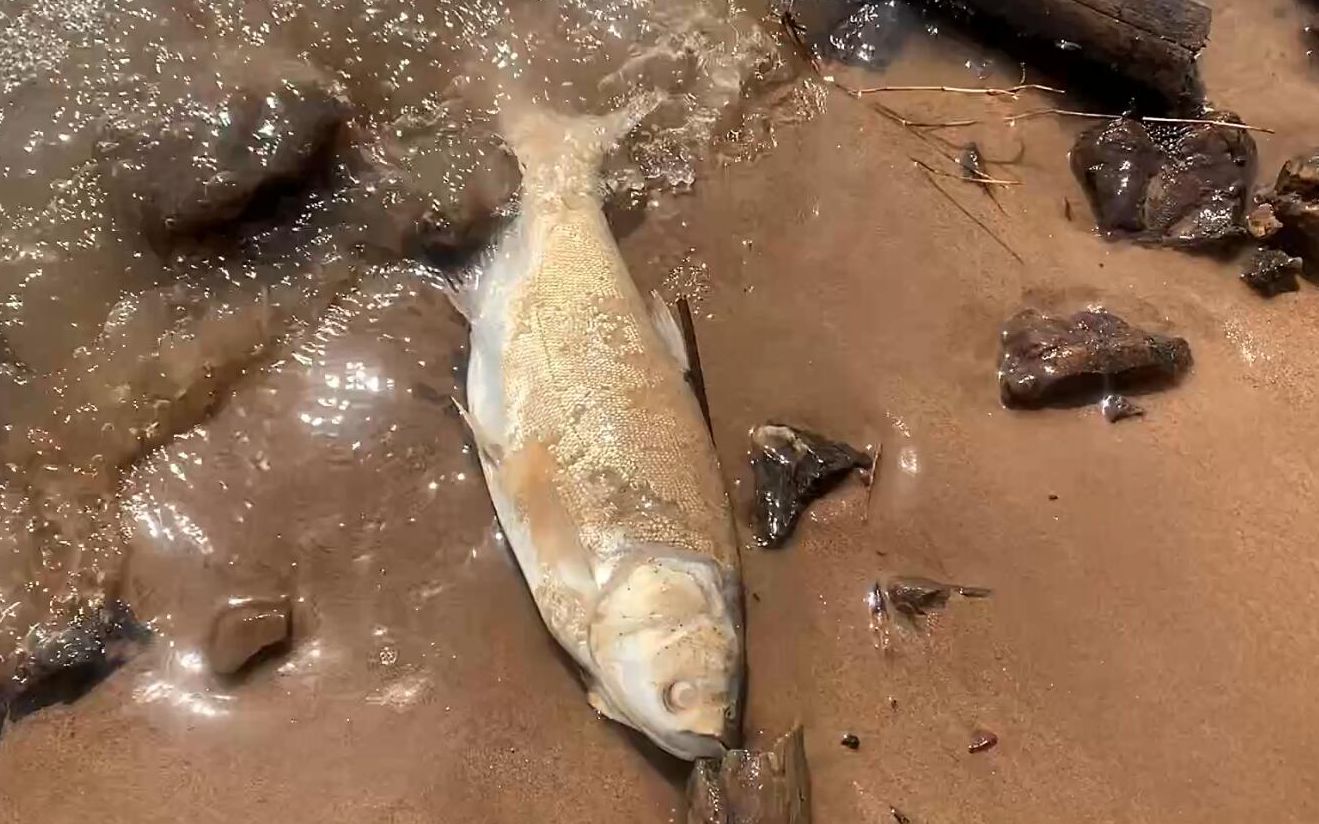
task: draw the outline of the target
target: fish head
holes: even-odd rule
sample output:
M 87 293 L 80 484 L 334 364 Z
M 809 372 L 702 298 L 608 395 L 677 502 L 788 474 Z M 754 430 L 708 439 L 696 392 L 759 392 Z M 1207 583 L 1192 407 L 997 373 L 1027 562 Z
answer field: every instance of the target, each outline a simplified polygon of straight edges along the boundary
M 709 557 L 655 547 L 635 555 L 615 573 L 597 604 L 588 633 L 594 669 L 597 710 L 641 731 L 669 753 L 685 759 L 722 756 L 735 735 L 743 662 L 737 594 L 722 567 Z

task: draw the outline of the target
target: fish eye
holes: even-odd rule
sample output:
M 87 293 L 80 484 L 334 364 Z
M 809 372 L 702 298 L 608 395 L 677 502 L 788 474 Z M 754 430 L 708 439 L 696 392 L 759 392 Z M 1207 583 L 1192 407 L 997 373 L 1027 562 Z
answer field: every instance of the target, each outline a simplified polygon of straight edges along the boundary
M 678 681 L 669 685 L 664 692 L 663 698 L 665 706 L 669 711 L 679 712 L 690 709 L 695 705 L 697 697 L 697 689 L 693 683 L 686 681 Z

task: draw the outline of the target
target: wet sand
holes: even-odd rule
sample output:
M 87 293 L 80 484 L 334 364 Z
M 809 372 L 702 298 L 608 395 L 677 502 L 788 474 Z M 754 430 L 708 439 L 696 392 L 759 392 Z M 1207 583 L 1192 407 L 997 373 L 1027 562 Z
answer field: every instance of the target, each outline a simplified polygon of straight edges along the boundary
M 1311 515 L 1319 314 L 1314 287 L 1264 302 L 1237 281 L 1235 265 L 1200 256 L 1107 243 L 1095 237 L 1065 155 L 1080 124 L 1046 118 L 967 130 L 996 159 L 1027 147 L 1000 214 L 978 188 L 939 181 L 1018 253 L 1019 263 L 943 198 L 908 158 L 928 156 L 907 131 L 838 92 L 816 119 L 776 129 L 777 147 L 752 162 L 703 164 L 692 194 L 665 197 L 621 243 L 637 281 L 675 291 L 698 268 L 697 326 L 717 445 L 736 499 L 745 504 L 747 430 L 775 418 L 885 449 L 868 519 L 865 488 L 852 482 L 812 509 L 785 550 L 744 552 L 751 678 L 746 729 L 753 744 L 804 721 L 818 822 L 888 822 L 894 805 L 918 822 L 1315 821 L 1319 816 L 1319 737 L 1310 686 L 1319 682 L 1319 635 L 1308 618 L 1319 580 L 1309 549 L 1319 516 Z M 683 769 L 590 711 L 571 668 L 549 639 L 497 534 L 489 502 L 448 402 L 464 330 L 437 291 L 385 269 L 342 305 L 284 361 L 241 383 L 212 419 L 137 467 L 122 494 L 134 526 L 126 596 L 167 638 L 74 705 L 46 710 L 7 727 L 0 743 L 0 821 L 288 821 L 681 821 Z M 1147 417 L 1110 426 L 1095 408 L 1016 412 L 1001 409 L 994 372 L 999 324 L 1024 303 L 1068 310 L 1100 302 L 1138 323 L 1187 337 L 1197 362 L 1184 384 L 1146 399 Z M 1201 60 L 1212 100 L 1279 134 L 1260 137 L 1262 181 L 1319 134 L 1319 77 L 1305 56 L 1298 5 L 1216 1 L 1212 44 Z M 190 657 L 217 597 L 294 593 L 295 647 L 235 685 L 210 682 Z M 992 599 L 953 603 L 924 634 L 899 633 L 881 650 L 864 599 L 879 573 L 917 574 L 994 588 Z M 915 40 L 884 82 L 969 84 L 956 44 Z M 912 95 L 887 102 L 922 118 L 998 117 L 1046 103 Z M 994 750 L 968 753 L 973 729 L 998 733 Z M 856 752 L 837 744 L 844 731 L 860 736 Z M 987 82 L 1013 83 L 1006 67 Z

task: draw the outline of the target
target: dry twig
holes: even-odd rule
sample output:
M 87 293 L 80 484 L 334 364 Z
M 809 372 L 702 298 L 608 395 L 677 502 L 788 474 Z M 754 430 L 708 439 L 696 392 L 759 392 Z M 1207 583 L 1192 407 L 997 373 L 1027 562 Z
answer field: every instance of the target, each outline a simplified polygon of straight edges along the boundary
M 979 185 L 999 185 L 1008 186 L 1021 185 L 1020 181 L 993 178 L 979 174 L 975 175 L 957 174 L 940 170 L 932 167 L 928 164 L 912 156 L 911 160 L 927 172 L 933 174 Z
M 934 177 L 924 165 L 920 164 L 926 170 L 927 178 L 933 187 L 956 208 L 979 227 L 1016 260 L 1020 263 L 1025 263 L 1018 253 L 1001 238 L 985 223 L 971 212 L 935 181 Z
M 861 95 L 888 92 L 938 92 L 992 96 L 1008 96 L 1016 99 L 1022 91 L 1035 90 L 1055 94 L 1065 94 L 1065 90 L 1040 84 L 1024 83 L 1008 88 L 968 87 L 960 87 L 925 85 L 902 85 L 862 88 L 854 91 Z
M 1275 133 L 1273 129 L 1228 121 L 1201 119 L 1154 117 L 1138 117 L 1132 118 L 1144 122 L 1175 124 L 1208 125 L 1271 134 Z M 1018 121 L 1048 115 L 1113 120 L 1122 119 L 1125 115 L 1085 112 L 1052 108 L 1035 110 L 1008 116 L 1003 119 L 1012 126 Z

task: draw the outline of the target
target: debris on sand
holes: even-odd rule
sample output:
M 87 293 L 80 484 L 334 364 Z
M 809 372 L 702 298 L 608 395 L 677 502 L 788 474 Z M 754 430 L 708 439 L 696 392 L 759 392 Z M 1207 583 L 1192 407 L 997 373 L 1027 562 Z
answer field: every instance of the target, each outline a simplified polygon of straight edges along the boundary
M 1260 295 L 1267 297 L 1272 297 L 1285 292 L 1295 291 L 1299 289 L 1297 276 L 1303 272 L 1304 260 L 1275 249 L 1259 248 L 1253 253 L 1241 275 L 1242 280 Z
M 0 724 L 6 713 L 13 721 L 57 703 L 70 703 L 82 697 L 135 654 L 150 639 L 150 631 L 136 620 L 131 609 L 121 601 L 114 600 L 79 611 L 71 620 L 37 625 L 32 628 L 19 652 L 15 673 L 8 684 L 0 685 Z
M 971 740 L 968 746 L 968 752 L 975 753 L 986 751 L 994 747 L 998 742 L 998 736 L 991 731 L 983 729 L 978 729 L 973 732 Z
M 688 809 L 687 824 L 807 824 L 811 821 L 809 780 L 802 727 L 798 725 L 776 741 L 770 751 L 730 750 L 721 760 L 703 759 L 696 763 L 688 783 Z
M 991 595 L 992 591 L 986 588 L 944 583 L 918 576 L 897 576 L 890 578 L 884 585 L 877 584 L 888 606 L 897 612 L 910 618 L 927 615 L 932 612 L 944 608 L 953 594 L 968 598 L 983 598 Z
M 846 733 L 841 737 L 840 744 L 843 746 L 854 751 L 859 749 L 861 743 L 859 737 L 852 733 Z
M 895 807 L 890 807 L 890 813 L 895 823 L 896 824 L 911 824 L 911 819 L 899 809 Z
M 1256 149 L 1253 137 L 1234 114 L 1219 111 L 1208 114 L 1203 122 L 1182 122 L 1150 126 L 1129 117 L 1112 120 L 1083 132 L 1072 150 L 1072 166 L 1091 203 L 1100 230 L 1109 235 L 1127 237 L 1144 242 L 1188 248 L 1212 247 L 1246 235 L 1244 221 L 1250 185 L 1254 176 Z
M 1003 330 L 999 377 L 1002 402 L 1007 406 L 1031 408 L 1095 397 L 1101 392 L 1128 387 L 1152 387 L 1177 379 L 1192 366 L 1191 350 L 1186 339 L 1147 332 L 1133 326 L 1109 311 L 1099 308 L 1082 311 L 1068 317 L 1048 315 L 1033 309 L 1022 310 L 1008 321 Z
M 288 643 L 292 632 L 291 599 L 286 596 L 275 598 L 230 598 L 215 618 L 207 647 L 207 659 L 212 673 L 225 676 L 236 674 L 263 651 Z
M 826 493 L 852 471 L 866 469 L 871 466 L 871 458 L 863 452 L 842 442 L 832 441 L 812 432 L 780 424 L 759 425 L 752 433 L 753 451 L 751 461 L 755 484 L 754 517 L 758 540 L 762 546 L 780 547 L 791 533 L 802 511 L 815 499 Z

